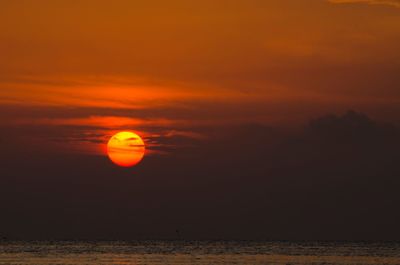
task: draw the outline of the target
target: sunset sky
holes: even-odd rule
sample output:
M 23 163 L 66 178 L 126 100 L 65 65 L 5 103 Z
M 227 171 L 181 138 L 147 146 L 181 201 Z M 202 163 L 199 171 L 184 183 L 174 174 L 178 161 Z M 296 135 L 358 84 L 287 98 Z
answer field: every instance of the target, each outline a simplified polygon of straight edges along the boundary
M 396 189 L 400 181 L 400 0 L 339 0 L 103 1 L 23 1 L 1 0 L 0 5 L 0 213 L 0 235 L 19 238 L 174 238 L 176 228 L 189 238 L 364 239 L 391 239 L 400 237 L 398 206 L 400 198 Z M 122 130 L 129 130 L 141 135 L 146 145 L 146 154 L 141 164 L 129 169 L 118 168 L 107 159 L 106 146 L 111 136 Z

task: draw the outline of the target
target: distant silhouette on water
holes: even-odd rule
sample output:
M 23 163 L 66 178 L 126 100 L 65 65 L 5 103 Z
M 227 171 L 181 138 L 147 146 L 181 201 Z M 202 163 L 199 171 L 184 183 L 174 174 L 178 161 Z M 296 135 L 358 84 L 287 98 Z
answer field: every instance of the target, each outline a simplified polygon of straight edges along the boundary
M 178 239 L 181 239 L 181 237 L 179 229 L 176 229 L 176 234 Z

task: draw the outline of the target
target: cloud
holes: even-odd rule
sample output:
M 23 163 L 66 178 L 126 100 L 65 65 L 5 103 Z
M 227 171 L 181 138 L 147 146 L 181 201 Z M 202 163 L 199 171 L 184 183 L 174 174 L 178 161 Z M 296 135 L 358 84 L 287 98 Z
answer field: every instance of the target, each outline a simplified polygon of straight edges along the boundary
M 329 0 L 329 2 L 334 3 L 342 4 L 351 3 L 363 3 L 373 5 L 386 5 L 394 7 L 400 8 L 400 1 L 398 0 Z
M 91 117 L 79 118 L 64 118 L 56 119 L 58 118 L 51 119 L 45 118 L 33 120 L 31 119 L 17 121 L 13 124 L 21 125 L 28 124 L 42 125 L 65 126 L 83 126 L 97 128 L 125 128 L 131 126 L 137 126 L 135 127 L 144 126 L 171 126 L 177 123 L 171 120 L 163 119 L 155 119 L 151 120 L 127 117 L 109 116 L 89 116 Z

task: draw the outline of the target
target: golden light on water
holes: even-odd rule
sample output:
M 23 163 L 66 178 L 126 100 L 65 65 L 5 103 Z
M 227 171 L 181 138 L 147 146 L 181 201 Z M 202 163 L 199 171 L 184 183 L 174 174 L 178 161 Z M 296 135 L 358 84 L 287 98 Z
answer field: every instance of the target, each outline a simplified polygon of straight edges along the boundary
M 131 167 L 136 165 L 143 159 L 145 151 L 145 145 L 143 141 L 140 136 L 132 132 L 123 131 L 116 134 L 112 136 L 108 142 L 107 146 L 107 150 L 108 156 L 112 162 L 119 166 L 126 167 Z

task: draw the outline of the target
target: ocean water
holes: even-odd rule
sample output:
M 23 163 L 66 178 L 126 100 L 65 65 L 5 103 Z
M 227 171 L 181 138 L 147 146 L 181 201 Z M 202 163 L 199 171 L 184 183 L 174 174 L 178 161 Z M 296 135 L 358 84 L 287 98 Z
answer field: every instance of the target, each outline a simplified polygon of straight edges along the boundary
M 301 264 L 314 265 L 319 264 L 330 265 L 343 264 L 362 265 L 377 264 L 381 265 L 388 264 L 400 264 L 400 242 L 395 243 L 383 242 L 267 242 L 241 241 L 133 241 L 129 242 L 113 241 L 94 241 L 90 242 L 66 241 L 53 241 L 27 242 L 20 241 L 16 242 L 0 242 L 0 264 L 15 265 L 35 264 L 46 265 L 68 265 L 72 264 L 105 265 L 132 265 L 147 264 L 151 265 L 166 264 L 197 264 L 202 265 L 221 264 L 264 264 L 289 265 Z

